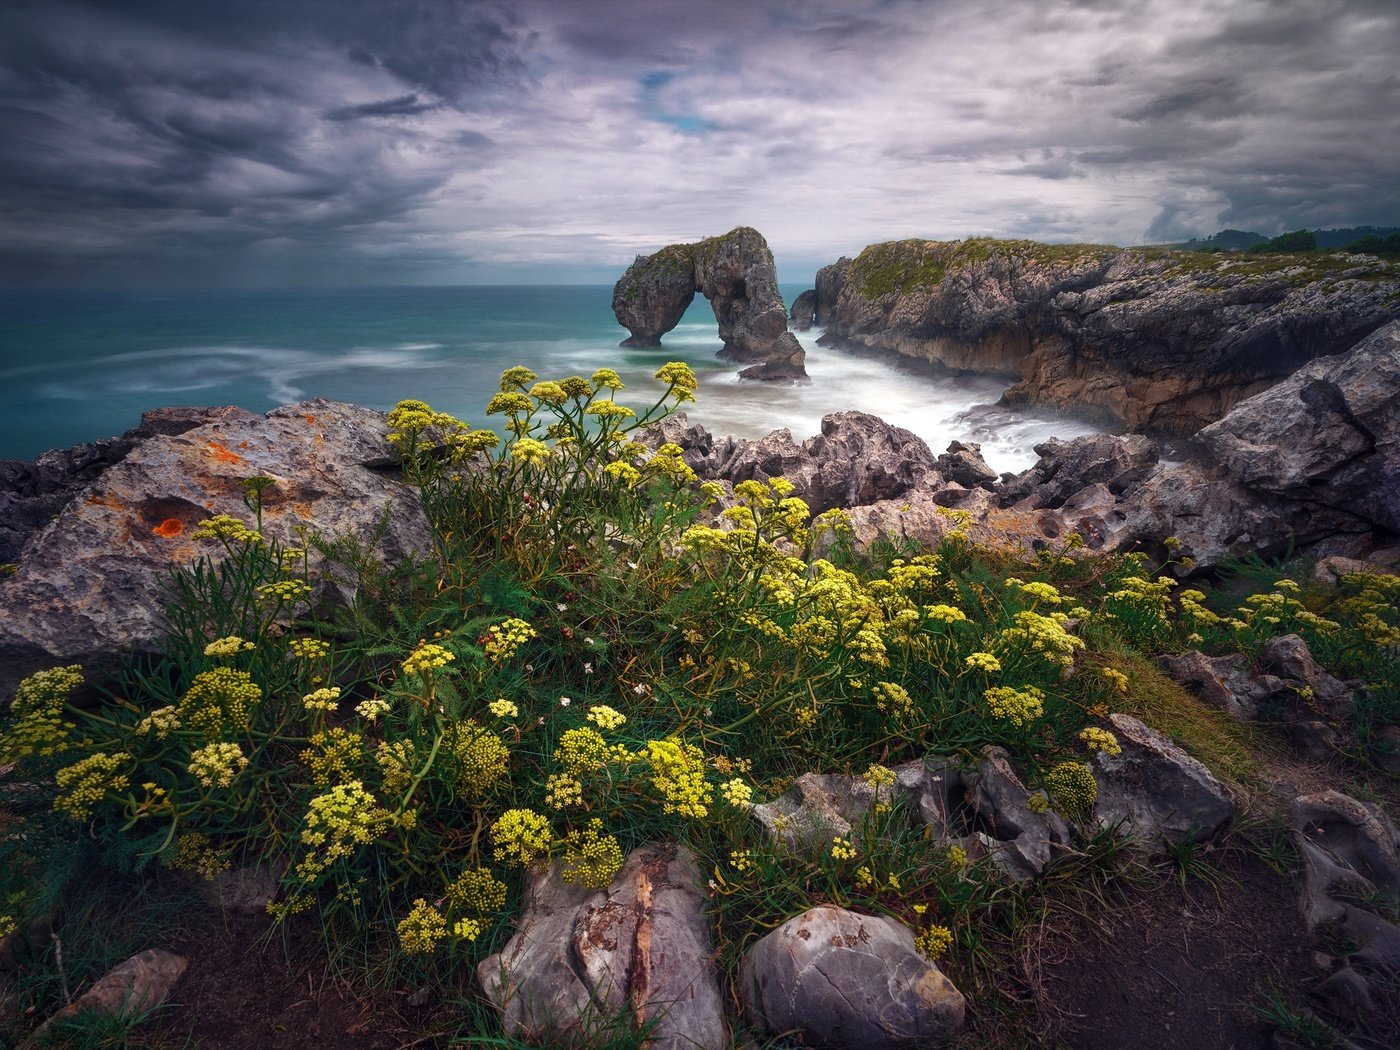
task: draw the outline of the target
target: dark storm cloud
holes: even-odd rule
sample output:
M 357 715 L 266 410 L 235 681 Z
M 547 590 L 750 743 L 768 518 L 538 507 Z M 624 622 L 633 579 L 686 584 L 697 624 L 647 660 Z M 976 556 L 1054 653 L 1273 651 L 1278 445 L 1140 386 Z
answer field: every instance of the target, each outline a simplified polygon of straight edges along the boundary
M 452 279 L 594 264 L 601 279 L 639 251 L 749 223 L 762 229 L 778 252 L 818 263 L 883 238 L 981 233 L 1133 243 L 1245 226 L 1269 233 L 1302 226 L 1400 223 L 1400 75 L 1400 8 L 1385 0 L 520 0 L 10 0 L 0 17 L 0 281 Z

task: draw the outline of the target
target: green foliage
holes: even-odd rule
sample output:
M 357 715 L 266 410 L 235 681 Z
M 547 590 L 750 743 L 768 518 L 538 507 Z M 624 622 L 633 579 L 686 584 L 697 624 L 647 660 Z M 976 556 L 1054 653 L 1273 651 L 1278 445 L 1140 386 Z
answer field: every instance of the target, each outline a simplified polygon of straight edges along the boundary
M 1317 236 L 1306 228 L 1286 233 L 1265 242 L 1251 246 L 1246 250 L 1250 253 L 1260 254 L 1269 253 L 1283 253 L 1313 251 L 1317 248 Z

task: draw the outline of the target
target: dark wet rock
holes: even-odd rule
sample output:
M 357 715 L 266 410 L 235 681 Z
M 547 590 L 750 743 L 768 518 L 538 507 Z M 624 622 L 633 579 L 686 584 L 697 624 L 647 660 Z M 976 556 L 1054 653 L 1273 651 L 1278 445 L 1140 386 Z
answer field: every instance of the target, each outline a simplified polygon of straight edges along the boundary
M 1310 360 L 1344 352 L 1394 316 L 1393 296 L 1400 287 L 1400 265 L 1377 260 L 1245 257 L 1168 251 L 976 239 L 963 242 L 902 241 L 871 245 L 827 280 L 837 289 L 823 344 L 881 348 L 958 369 L 1003 374 L 1019 380 L 1004 395 L 1007 403 L 1045 405 L 1141 431 L 1186 435 L 1218 419 L 1238 402 L 1276 383 Z M 818 313 L 827 300 L 818 274 Z
M 1290 824 L 1303 861 L 1301 905 L 1304 924 L 1311 933 L 1328 926 L 1356 947 L 1346 958 L 1357 968 L 1400 969 L 1400 928 L 1372 910 L 1377 904 L 1393 908 L 1400 903 L 1400 834 L 1383 811 L 1336 791 L 1331 790 L 1295 799 L 1290 808 Z
M 972 442 L 952 441 L 944 453 L 937 457 L 936 468 L 945 481 L 968 488 L 994 486 L 1000 479 L 1000 475 L 986 463 L 982 455 L 980 443 Z
M 1002 499 L 1006 506 L 1025 499 L 1035 508 L 1057 508 L 1085 488 L 1101 484 L 1116 497 L 1143 481 L 1159 461 L 1160 449 L 1156 442 L 1140 435 L 1115 436 L 1099 434 L 1080 437 L 1069 441 L 1052 438 L 1033 447 L 1040 458 L 1034 466 L 1003 486 Z
M 1344 966 L 1323 979 L 1311 992 L 1325 1010 L 1332 1015 L 1358 1021 L 1374 1011 L 1374 1006 L 1369 981 L 1350 966 Z
M 922 1047 L 953 1037 L 963 1025 L 966 1000 L 936 965 L 917 952 L 912 931 L 891 919 L 854 913 L 832 905 L 821 905 L 791 919 L 756 943 L 741 959 L 737 981 L 738 994 L 750 1023 L 761 1032 L 794 1035 L 805 1045 L 876 1050 Z
M 1309 362 L 1281 383 L 1237 406 L 1228 416 L 1201 431 L 1196 438 L 1222 470 L 1253 491 L 1338 510 L 1393 533 L 1400 532 L 1400 322 L 1394 322 L 1368 336 L 1346 355 Z
M 1210 840 L 1220 833 L 1234 816 L 1235 807 L 1222 785 L 1206 767 L 1176 746 L 1170 739 L 1131 716 L 1115 712 L 1108 720 L 1123 752 L 1117 757 L 1098 751 L 1090 763 L 1099 787 L 1094 812 L 1099 827 L 1117 827 L 1142 845 L 1155 851 L 1167 843 Z
M 612 303 L 616 319 L 631 333 L 622 346 L 659 346 L 661 336 L 675 327 L 698 290 L 712 305 L 723 344 L 720 356 L 749 365 L 740 374 L 748 379 L 805 379 L 805 352 L 787 328 L 787 312 L 780 294 L 772 255 L 762 235 L 749 227 L 739 227 L 722 236 L 687 245 L 671 245 L 650 256 L 639 256 L 614 286 Z
M 240 482 L 255 474 L 275 479 L 264 495 L 265 531 L 287 541 L 299 542 L 292 528 L 303 523 L 322 535 L 347 534 L 376 545 L 376 555 L 392 563 L 431 550 L 431 533 L 416 492 L 393 473 L 364 466 L 385 459 L 385 415 L 375 410 L 319 399 L 256 414 L 237 408 L 211 409 L 207 423 L 175 433 L 154 433 L 142 439 L 70 498 L 58 516 L 28 540 L 17 573 L 0 583 L 0 697 L 8 699 L 20 679 L 44 667 L 77 663 L 98 674 L 132 653 L 154 653 L 160 639 L 167 578 L 172 567 L 223 554 L 220 545 L 191 539 L 199 520 L 223 513 L 251 522 Z M 354 579 L 343 577 L 325 593 L 327 600 L 348 600 Z
M 837 262 L 820 268 L 815 278 L 814 324 L 821 326 L 828 325 L 832 320 L 853 259 L 843 256 Z
M 688 851 L 673 844 L 651 844 L 634 851 L 606 891 L 593 891 L 563 882 L 558 865 L 529 875 L 522 915 L 505 950 L 482 961 L 477 972 L 486 995 L 501 1015 L 508 1036 L 527 1041 L 569 1042 L 583 1035 L 598 1018 L 626 1014 L 640 1025 L 653 1025 L 647 1046 L 676 1050 L 702 1048 L 721 1050 L 729 1045 L 729 1034 L 713 966 L 702 876 Z
M 791 328 L 795 331 L 805 331 L 811 328 L 815 318 L 817 299 L 817 293 L 815 289 L 808 289 L 799 294 L 794 300 L 789 315 Z

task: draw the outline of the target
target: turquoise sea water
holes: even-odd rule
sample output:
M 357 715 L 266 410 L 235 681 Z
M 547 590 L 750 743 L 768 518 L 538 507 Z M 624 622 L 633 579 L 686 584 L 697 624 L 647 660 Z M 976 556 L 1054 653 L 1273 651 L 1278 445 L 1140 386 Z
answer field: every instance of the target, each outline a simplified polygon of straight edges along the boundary
M 685 360 L 702 382 L 689 416 L 718 432 L 753 438 L 787 425 L 798 440 L 818 432 L 821 415 L 845 409 L 868 410 L 917 433 L 939 452 L 953 439 L 982 441 L 988 461 L 999 470 L 1021 469 L 1035 460 L 1031 445 L 1053 434 L 1065 437 L 1090 432 L 1083 424 L 991 408 L 1005 384 L 995 378 L 938 375 L 893 359 L 862 357 L 816 347 L 817 331 L 798 335 L 808 351 L 809 384 L 792 386 L 739 381 L 734 365 L 714 358 L 720 346 L 710 306 L 700 297 L 659 349 L 622 349 L 608 285 L 245 290 L 0 292 L 0 458 L 32 458 L 44 450 L 121 433 L 137 423 L 142 411 L 158 406 L 237 404 L 259 412 L 313 395 L 389 409 L 401 398 L 420 398 L 475 425 L 491 425 L 483 410 L 504 368 L 521 363 L 546 379 L 614 367 L 629 386 L 619 399 L 642 403 L 659 390 L 651 375 L 665 360 Z M 789 302 L 800 288 L 783 288 Z

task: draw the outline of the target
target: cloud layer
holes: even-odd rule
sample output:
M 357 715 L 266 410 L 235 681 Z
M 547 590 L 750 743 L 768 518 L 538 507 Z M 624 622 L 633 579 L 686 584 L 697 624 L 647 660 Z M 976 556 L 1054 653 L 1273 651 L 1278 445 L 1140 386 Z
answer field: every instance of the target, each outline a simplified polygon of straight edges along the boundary
M 1400 224 L 1400 9 L 1390 0 L 805 0 L 300 0 L 296 3 L 214 0 L 11 0 L 0 15 L 0 284 L 244 284 L 609 279 L 637 253 L 749 223 L 766 234 L 788 278 L 880 239 L 984 234 L 1129 243 L 1200 235 L 1228 225 L 1271 233 L 1302 226 Z

